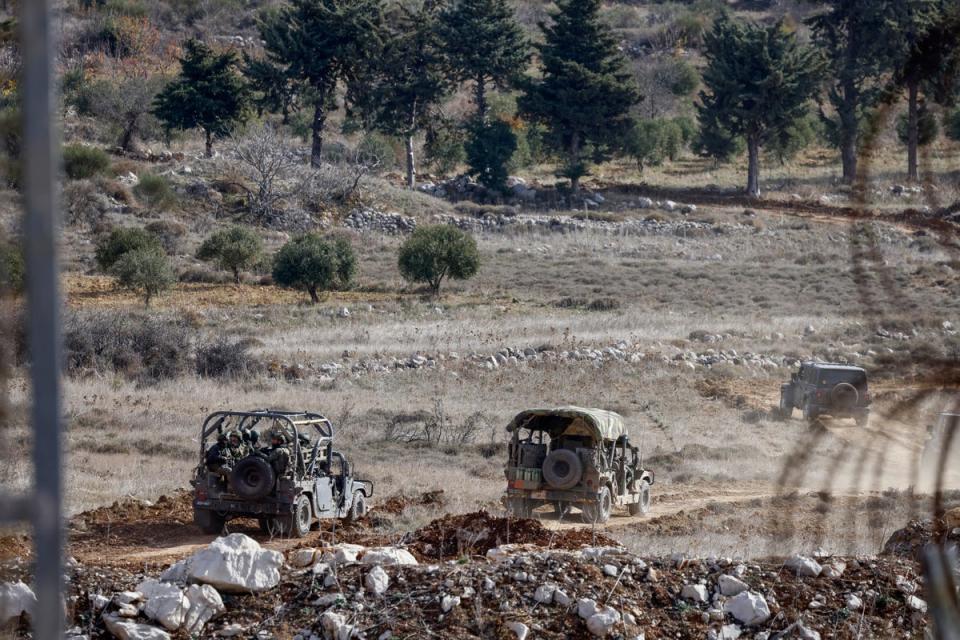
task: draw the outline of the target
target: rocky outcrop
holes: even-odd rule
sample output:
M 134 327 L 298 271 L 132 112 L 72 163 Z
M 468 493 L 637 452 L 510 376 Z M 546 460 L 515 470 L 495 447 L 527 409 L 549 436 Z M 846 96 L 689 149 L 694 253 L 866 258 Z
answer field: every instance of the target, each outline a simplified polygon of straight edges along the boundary
M 188 579 L 193 582 L 210 585 L 223 592 L 232 593 L 257 592 L 275 587 L 280 579 L 280 570 L 283 564 L 283 556 L 280 552 L 264 549 L 253 539 L 243 534 L 236 533 L 218 538 L 206 548 L 200 551 L 186 561 Z

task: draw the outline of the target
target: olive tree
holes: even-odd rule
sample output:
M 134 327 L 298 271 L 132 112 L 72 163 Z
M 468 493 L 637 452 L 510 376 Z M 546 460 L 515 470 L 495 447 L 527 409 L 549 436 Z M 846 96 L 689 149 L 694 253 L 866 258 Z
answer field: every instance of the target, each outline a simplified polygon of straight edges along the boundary
M 112 230 L 109 234 L 99 238 L 95 251 L 95 260 L 102 271 L 109 271 L 122 256 L 129 252 L 140 250 L 162 251 L 161 241 L 157 236 L 143 228 L 137 227 L 123 227 Z
M 429 285 L 433 294 L 438 295 L 442 281 L 447 277 L 460 280 L 468 279 L 478 272 L 480 260 L 476 241 L 471 235 L 453 226 L 440 224 L 420 227 L 416 229 L 400 248 L 398 259 L 398 264 L 401 275 L 410 282 L 423 282 Z
M 309 293 L 312 303 L 319 303 L 319 292 L 346 288 L 352 282 L 356 269 L 356 259 L 351 243 L 344 237 L 325 238 L 313 233 L 307 233 L 291 240 L 280 249 L 274 257 L 272 275 L 275 282 L 282 286 L 304 290 Z
M 256 233 L 246 227 L 234 226 L 228 229 L 217 231 L 205 239 L 198 250 L 196 256 L 199 260 L 215 262 L 220 269 L 231 271 L 235 282 L 240 284 L 240 272 L 255 265 L 262 255 L 263 248 L 261 239 Z
M 119 285 L 142 296 L 144 300 L 145 306 L 149 307 L 151 299 L 157 295 L 171 288 L 175 280 L 175 275 L 166 255 L 162 250 L 150 249 L 139 249 L 124 253 L 111 268 Z

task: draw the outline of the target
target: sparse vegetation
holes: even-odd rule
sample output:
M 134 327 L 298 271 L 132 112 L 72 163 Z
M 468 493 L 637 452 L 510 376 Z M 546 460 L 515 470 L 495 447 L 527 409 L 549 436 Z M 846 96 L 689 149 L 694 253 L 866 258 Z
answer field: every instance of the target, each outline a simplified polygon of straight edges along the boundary
M 149 306 L 152 299 L 159 294 L 170 289 L 176 279 L 173 270 L 165 253 L 161 250 L 146 248 L 140 248 L 123 253 L 111 267 L 111 271 L 116 277 L 119 285 L 142 296 L 145 306 Z
M 235 283 L 240 283 L 241 271 L 251 268 L 260 260 L 263 252 L 262 242 L 257 234 L 248 228 L 238 226 L 234 226 L 227 229 L 216 232 L 204 240 L 197 252 L 196 257 L 201 260 L 215 262 L 220 268 L 231 272 Z
M 90 178 L 103 173 L 109 167 L 110 161 L 106 153 L 101 149 L 81 144 L 74 144 L 63 147 L 63 155 L 64 167 L 67 177 L 73 180 L 80 180 Z
M 463 280 L 473 277 L 479 268 L 480 258 L 475 239 L 470 235 L 454 227 L 445 225 L 418 227 L 400 249 L 398 263 L 401 274 L 409 281 L 427 283 L 434 295 L 438 295 L 444 278 Z
M 141 227 L 121 227 L 113 230 L 108 234 L 100 238 L 97 243 L 95 254 L 96 261 L 101 270 L 106 271 L 110 270 L 123 255 L 132 251 L 162 251 L 161 243 L 158 237 Z
M 19 294 L 25 286 L 25 265 L 23 253 L 20 247 L 17 243 L 0 239 L 0 297 L 5 293 Z

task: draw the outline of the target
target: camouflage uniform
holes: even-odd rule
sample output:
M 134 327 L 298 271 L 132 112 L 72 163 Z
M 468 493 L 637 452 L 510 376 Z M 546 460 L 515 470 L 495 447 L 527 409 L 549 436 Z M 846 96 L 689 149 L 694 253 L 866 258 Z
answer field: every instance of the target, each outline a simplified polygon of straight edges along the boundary
M 238 431 L 233 431 L 228 434 L 228 442 L 226 446 L 222 451 L 222 457 L 224 461 L 216 471 L 222 479 L 227 480 L 235 464 L 249 453 L 247 447 L 243 444 L 241 435 Z
M 227 437 L 222 434 L 217 439 L 216 443 L 208 449 L 205 455 L 205 462 L 209 471 L 217 473 L 220 467 L 225 463 L 225 453 L 227 446 Z
M 272 437 L 272 446 L 267 453 L 267 458 L 278 478 L 285 475 L 290 465 L 291 454 L 286 442 L 286 437 L 282 434 L 278 433 L 274 433 Z

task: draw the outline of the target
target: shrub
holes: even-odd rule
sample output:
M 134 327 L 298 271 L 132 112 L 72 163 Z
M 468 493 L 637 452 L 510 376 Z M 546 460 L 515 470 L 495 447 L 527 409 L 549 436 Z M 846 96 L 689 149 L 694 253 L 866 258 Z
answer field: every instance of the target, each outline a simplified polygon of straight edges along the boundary
M 106 236 L 99 238 L 95 252 L 95 259 L 101 269 L 107 271 L 112 268 L 119 259 L 126 253 L 139 250 L 147 250 L 162 251 L 161 242 L 157 237 L 145 229 L 137 227 L 122 227 L 113 230 Z
M 89 180 L 69 181 L 63 185 L 63 202 L 66 222 L 70 225 L 86 224 L 93 226 L 101 221 L 107 209 L 107 202 L 94 183 Z
M 25 263 L 23 254 L 21 249 L 16 243 L 0 241 L 0 294 L 9 291 L 16 294 L 22 292 L 25 282 Z
M 175 275 L 166 255 L 160 249 L 137 249 L 123 254 L 116 262 L 112 268 L 119 285 L 140 295 L 144 298 L 145 306 L 149 306 L 151 299 L 155 296 L 169 289 L 175 281 Z
M 307 291 L 313 303 L 317 303 L 319 299 L 318 292 L 343 288 L 347 287 L 352 280 L 356 269 L 356 259 L 351 245 L 347 239 L 343 237 L 328 239 L 313 233 L 307 233 L 292 240 L 283 246 L 274 257 L 272 272 L 273 279 L 278 285 Z
M 139 177 L 139 181 L 134 190 L 135 195 L 141 200 L 153 208 L 161 210 L 167 210 L 176 204 L 177 199 L 176 195 L 172 189 L 168 180 L 164 177 L 153 174 L 145 174 Z
M 447 225 L 431 225 L 417 228 L 401 246 L 398 258 L 398 264 L 402 277 L 413 282 L 424 282 L 429 285 L 434 295 L 439 294 L 441 283 L 446 278 L 467 279 L 475 275 L 479 267 L 480 260 L 476 241 L 471 235 L 455 227 Z
M 396 167 L 396 152 L 392 142 L 388 137 L 380 133 L 372 132 L 365 135 L 359 143 L 357 150 L 362 157 L 366 159 L 367 163 L 374 167 L 379 171 L 391 170 Z
M 174 220 L 157 220 L 146 225 L 145 230 L 151 234 L 158 238 L 165 252 L 171 255 L 179 253 L 182 243 L 182 241 L 188 230 L 186 225 Z
M 91 371 L 99 373 L 114 372 L 136 379 L 147 380 L 170 379 L 185 372 L 188 368 L 190 343 L 186 328 L 181 324 L 144 316 L 103 312 L 92 314 L 70 314 L 65 318 L 64 337 L 65 365 L 68 373 L 75 375 Z
M 469 174 L 475 176 L 479 182 L 488 188 L 501 191 L 505 189 L 505 183 L 508 173 L 508 164 L 517 148 L 516 136 L 508 123 L 498 120 L 487 122 L 475 122 L 471 124 L 469 137 L 465 147 L 467 162 L 470 168 Z
M 247 340 L 231 340 L 225 337 L 220 337 L 212 342 L 198 346 L 196 356 L 196 368 L 197 374 L 204 377 L 221 378 L 239 378 L 248 376 L 258 372 L 263 368 L 261 363 L 251 356 L 248 352 L 251 343 Z
M 64 147 L 63 152 L 64 169 L 68 178 L 75 180 L 90 178 L 103 172 L 107 169 L 110 163 L 109 158 L 103 150 L 97 148 L 79 144 L 72 144 Z
M 220 269 L 231 271 L 235 283 L 240 283 L 240 272 L 255 265 L 262 255 L 262 242 L 259 236 L 250 229 L 239 226 L 234 226 L 228 229 L 218 231 L 206 238 L 198 250 L 196 256 L 199 260 L 208 261 L 214 261 Z

